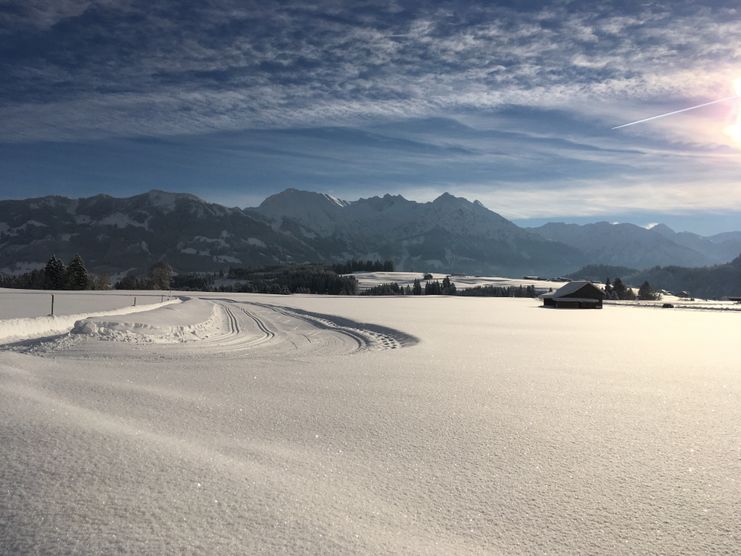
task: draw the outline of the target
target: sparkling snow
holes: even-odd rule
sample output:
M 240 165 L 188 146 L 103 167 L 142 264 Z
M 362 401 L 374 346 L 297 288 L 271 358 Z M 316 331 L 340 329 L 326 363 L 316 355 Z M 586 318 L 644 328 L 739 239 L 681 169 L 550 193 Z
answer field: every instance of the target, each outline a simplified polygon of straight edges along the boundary
M 610 306 L 601 311 L 543 310 L 535 300 L 449 297 L 384 298 L 210 294 L 197 303 L 106 319 L 133 333 L 144 324 L 166 336 L 168 327 L 206 323 L 199 334 L 162 343 L 141 343 L 98 337 L 94 330 L 0 355 L 0 552 L 161 553 L 434 553 L 735 553 L 741 545 L 741 459 L 739 455 L 741 384 L 738 348 L 739 314 Z

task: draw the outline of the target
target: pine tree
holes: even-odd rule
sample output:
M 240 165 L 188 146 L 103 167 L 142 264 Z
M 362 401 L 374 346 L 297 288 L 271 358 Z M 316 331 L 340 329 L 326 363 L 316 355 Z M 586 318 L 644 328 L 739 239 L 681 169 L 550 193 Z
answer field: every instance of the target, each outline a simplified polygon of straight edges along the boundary
M 150 269 L 150 278 L 153 289 L 165 290 L 169 290 L 172 274 L 172 268 L 165 262 L 157 262 Z
M 615 278 L 613 284 L 613 288 L 612 290 L 617 298 L 618 299 L 626 299 L 627 292 L 627 288 L 620 278 Z
M 86 268 L 84 262 L 79 254 L 76 254 L 69 263 L 65 273 L 65 285 L 67 289 L 74 290 L 83 290 L 87 289 L 90 283 L 90 279 Z
M 605 285 L 605 289 L 604 287 L 605 294 L 609 296 L 612 293 L 613 289 L 609 276 L 606 280 Z
M 60 290 L 64 288 L 65 284 L 65 267 L 63 261 L 52 254 L 45 267 L 44 272 L 44 289 Z
M 415 279 L 413 283 L 412 290 L 412 294 L 415 295 L 422 295 L 422 289 L 421 284 L 419 279 Z
M 446 276 L 442 282 L 442 293 L 445 295 L 456 295 L 456 288 L 455 284 L 451 281 L 449 276 Z
M 655 300 L 657 297 L 656 293 L 653 289 L 648 281 L 644 281 L 644 283 L 640 286 L 638 294 L 638 298 L 641 300 Z

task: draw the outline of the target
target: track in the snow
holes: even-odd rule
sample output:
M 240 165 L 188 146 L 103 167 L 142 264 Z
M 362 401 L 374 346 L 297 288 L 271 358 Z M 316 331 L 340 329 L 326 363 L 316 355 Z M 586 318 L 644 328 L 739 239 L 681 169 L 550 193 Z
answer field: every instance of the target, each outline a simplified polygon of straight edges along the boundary
M 218 313 L 214 326 L 201 339 L 175 343 L 164 344 L 154 343 L 126 344 L 126 348 L 116 341 L 102 341 L 96 338 L 67 336 L 52 342 L 40 343 L 27 350 L 34 353 L 85 357 L 115 357 L 128 347 L 126 354 L 136 358 L 178 359 L 264 357 L 292 357 L 339 355 L 401 348 L 419 342 L 416 338 L 395 329 L 357 322 L 341 317 L 310 312 L 278 305 L 238 301 L 226 298 L 201 298 L 218 306 Z

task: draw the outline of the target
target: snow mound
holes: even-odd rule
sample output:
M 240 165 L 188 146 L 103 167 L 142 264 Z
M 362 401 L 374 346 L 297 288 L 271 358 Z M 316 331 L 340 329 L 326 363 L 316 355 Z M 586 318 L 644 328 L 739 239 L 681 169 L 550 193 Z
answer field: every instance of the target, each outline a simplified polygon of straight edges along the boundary
M 85 319 L 105 317 L 147 312 L 181 303 L 181 298 L 161 303 L 128 307 L 112 310 L 99 312 L 24 318 L 20 318 L 0 320 L 0 345 L 61 335 L 69 332 L 75 327 L 77 322 Z
M 71 331 L 73 335 L 90 336 L 102 340 L 132 343 L 178 343 L 204 339 L 215 333 L 219 329 L 220 315 L 217 305 L 206 301 L 195 299 L 187 299 L 176 306 L 166 306 L 133 316 L 129 315 L 114 319 L 99 316 L 77 321 Z

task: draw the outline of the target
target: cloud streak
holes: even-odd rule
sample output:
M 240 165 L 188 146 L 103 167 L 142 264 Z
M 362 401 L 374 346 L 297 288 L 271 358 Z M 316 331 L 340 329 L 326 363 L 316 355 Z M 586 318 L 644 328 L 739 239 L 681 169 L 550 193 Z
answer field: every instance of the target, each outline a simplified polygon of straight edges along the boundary
M 669 211 L 698 205 L 691 195 L 703 190 L 702 207 L 720 211 L 722 198 L 736 208 L 737 152 L 723 132 L 733 107 L 718 105 L 614 132 L 609 128 L 729 94 L 741 61 L 741 19 L 733 2 L 701 6 L 689 1 L 640 3 L 567 1 L 536 6 L 521 2 L 295 1 L 276 3 L 229 0 L 145 2 L 141 0 L 9 0 L 0 14 L 0 158 L 5 171 L 0 187 L 22 191 L 41 182 L 52 192 L 105 186 L 103 178 L 140 190 L 163 185 L 195 191 L 206 187 L 221 199 L 254 197 L 287 186 L 334 190 L 339 196 L 394 191 L 477 193 L 507 214 L 529 217 L 555 210 L 584 215 L 654 206 Z
M 0 88 L 4 107 L 0 129 L 3 140 L 65 139 L 70 135 L 165 135 L 212 130 L 325 124 L 353 125 L 364 120 L 449 114 L 462 110 L 490 110 L 511 104 L 544 107 L 566 107 L 585 102 L 605 103 L 619 98 L 696 97 L 716 94 L 735 70 L 741 50 L 741 23 L 732 22 L 732 9 L 639 10 L 633 17 L 621 16 L 619 6 L 574 3 L 532 11 L 473 3 L 437 3 L 432 7 L 399 4 L 289 3 L 267 9 L 264 4 L 210 0 L 197 6 L 158 3 L 158 9 L 136 1 L 126 3 L 70 1 L 58 3 L 17 3 L 15 19 L 5 20 L 2 68 L 9 77 Z M 34 29 L 35 49 L 22 49 L 30 34 L 21 23 Z M 23 113 L 22 123 L 11 113 Z

